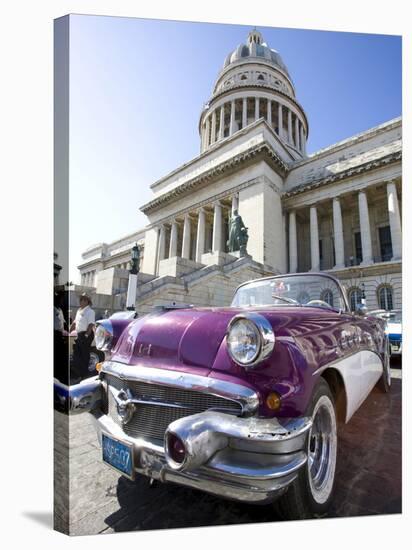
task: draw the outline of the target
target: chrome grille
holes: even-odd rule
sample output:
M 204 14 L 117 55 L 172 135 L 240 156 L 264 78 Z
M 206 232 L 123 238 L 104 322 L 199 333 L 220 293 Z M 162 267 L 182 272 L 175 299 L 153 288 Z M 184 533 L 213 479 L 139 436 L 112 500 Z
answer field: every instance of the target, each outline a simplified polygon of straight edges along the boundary
M 242 408 L 239 403 L 225 398 L 191 390 L 137 381 L 123 380 L 107 374 L 105 378 L 110 386 L 117 390 L 129 389 L 136 399 L 156 399 L 163 403 L 162 405 L 156 404 L 136 404 L 136 411 L 131 420 L 123 426 L 118 416 L 116 402 L 110 390 L 108 392 L 108 413 L 117 424 L 122 425 L 123 432 L 132 437 L 146 437 L 163 440 L 164 434 L 169 424 L 177 419 L 212 409 L 236 415 L 241 414 Z M 166 406 L 167 403 L 180 406 Z

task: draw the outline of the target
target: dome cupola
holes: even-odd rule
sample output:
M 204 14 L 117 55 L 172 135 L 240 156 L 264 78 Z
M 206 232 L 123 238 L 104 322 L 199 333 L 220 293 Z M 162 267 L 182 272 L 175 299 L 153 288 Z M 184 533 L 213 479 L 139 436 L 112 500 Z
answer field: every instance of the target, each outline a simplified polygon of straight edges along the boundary
M 266 44 L 261 33 L 254 28 L 248 35 L 246 42 L 241 44 L 226 56 L 222 69 L 218 75 L 211 97 L 201 114 L 199 127 L 201 139 L 201 152 L 205 151 L 220 141 L 228 137 L 259 119 L 263 118 L 283 142 L 294 158 L 299 159 L 306 155 L 306 142 L 308 134 L 308 124 L 306 116 L 295 96 L 295 89 L 287 68 L 279 53 Z

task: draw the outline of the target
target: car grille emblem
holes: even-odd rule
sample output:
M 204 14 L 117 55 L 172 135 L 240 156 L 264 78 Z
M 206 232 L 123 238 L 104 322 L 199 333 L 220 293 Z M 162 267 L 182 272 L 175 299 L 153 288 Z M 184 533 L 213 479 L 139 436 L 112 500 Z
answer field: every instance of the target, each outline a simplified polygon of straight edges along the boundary
M 116 393 L 112 390 L 112 394 L 116 403 L 117 410 L 117 414 L 119 419 L 123 425 L 127 424 L 131 419 L 136 409 L 135 405 L 132 401 L 133 399 L 133 395 L 129 389 L 122 389 Z

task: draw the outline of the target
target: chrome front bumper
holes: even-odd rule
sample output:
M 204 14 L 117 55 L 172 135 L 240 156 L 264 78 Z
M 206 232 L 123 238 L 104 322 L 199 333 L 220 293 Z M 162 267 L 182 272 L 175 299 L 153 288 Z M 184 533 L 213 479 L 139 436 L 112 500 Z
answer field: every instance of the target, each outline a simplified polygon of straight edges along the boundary
M 136 438 L 126 435 L 119 424 L 101 410 L 103 391 L 100 380 L 96 379 L 86 384 L 80 384 L 74 388 L 71 404 L 71 413 L 91 412 L 100 444 L 102 444 L 102 432 L 133 447 L 135 474 L 141 474 L 160 481 L 168 481 L 193 488 L 225 498 L 252 503 L 264 503 L 272 501 L 282 494 L 297 477 L 299 469 L 305 465 L 307 460 L 306 448 L 307 434 L 311 426 L 311 418 L 286 419 L 247 417 L 238 417 L 225 413 L 208 411 L 181 418 L 170 424 L 165 435 L 172 434 L 185 443 L 187 460 L 182 464 L 177 464 L 171 458 L 164 441 L 145 438 Z
M 175 470 L 167 459 L 163 441 L 131 438 L 108 416 L 95 411 L 93 415 L 99 442 L 102 443 L 102 432 L 133 446 L 135 472 L 160 481 L 168 481 L 198 489 L 222 497 L 245 502 L 263 503 L 271 501 L 280 496 L 297 476 L 299 469 L 307 462 L 307 456 L 304 450 L 307 432 L 311 425 L 310 419 L 289 420 L 283 427 L 274 419 L 270 421 L 256 418 L 238 418 L 222 413 L 205 412 L 173 422 L 169 428 L 173 428 L 183 420 L 188 426 L 203 423 L 205 437 L 204 446 L 209 447 L 217 446 L 216 452 L 203 464 L 192 469 Z M 221 421 L 222 429 L 218 431 L 206 427 L 217 424 Z M 225 427 L 233 423 L 232 429 L 225 433 Z M 258 431 L 268 429 L 272 423 L 273 432 Z

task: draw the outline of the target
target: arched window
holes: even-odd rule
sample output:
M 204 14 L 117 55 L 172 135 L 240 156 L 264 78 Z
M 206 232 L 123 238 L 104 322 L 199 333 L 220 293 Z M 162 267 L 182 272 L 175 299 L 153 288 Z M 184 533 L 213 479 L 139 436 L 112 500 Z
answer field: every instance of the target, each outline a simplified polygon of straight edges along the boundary
M 244 73 L 241 77 L 241 80 L 247 80 L 247 77 Z
M 391 286 L 387 285 L 383 285 L 379 287 L 377 292 L 379 305 L 381 309 L 390 310 L 394 309 L 393 308 L 393 291 Z
M 324 301 L 330 305 L 332 308 L 333 306 L 333 294 L 332 290 L 328 289 L 325 289 L 321 294 L 321 295 L 320 299 Z
M 261 74 L 260 74 L 257 79 L 260 80 L 264 80 L 264 76 Z
M 301 291 L 297 298 L 297 299 L 300 304 L 305 304 L 309 302 L 310 301 L 310 297 L 308 293 L 305 291 Z
M 358 304 L 361 304 L 362 297 L 362 293 L 361 289 L 357 287 L 353 287 L 349 292 L 348 297 L 349 295 L 349 300 L 351 311 L 355 311 Z

